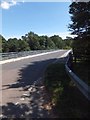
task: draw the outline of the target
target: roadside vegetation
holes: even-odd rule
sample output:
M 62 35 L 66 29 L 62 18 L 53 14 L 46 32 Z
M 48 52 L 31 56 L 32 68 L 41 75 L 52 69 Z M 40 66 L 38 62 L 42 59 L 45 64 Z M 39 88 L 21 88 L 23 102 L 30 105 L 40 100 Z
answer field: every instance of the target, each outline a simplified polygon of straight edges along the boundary
M 88 101 L 80 92 L 75 85 L 70 79 L 67 74 L 65 70 L 65 66 L 64 63 L 54 63 L 56 64 L 52 64 L 48 66 L 45 72 L 44 79 L 45 80 L 44 83 L 46 87 L 46 89 L 51 99 L 52 104 L 53 106 L 53 110 L 55 114 L 59 118 L 88 118 L 90 117 L 89 112 L 90 105 Z
M 72 38 L 68 37 L 66 39 L 62 39 L 60 36 L 56 35 L 49 37 L 45 35 L 46 36 L 38 36 L 40 35 L 33 33 L 35 32 L 30 32 L 24 36 L 21 37 L 21 39 L 13 38 L 9 38 L 7 41 L 1 34 L 0 37 L 0 52 L 19 52 L 23 51 L 36 50 L 41 50 L 56 49 L 70 49 L 71 47 L 72 42 Z
M 76 74 L 84 81 L 88 84 L 90 85 L 89 75 L 90 73 L 90 67 L 89 63 L 90 59 L 90 1 L 88 2 L 72 2 L 72 3 L 69 7 L 69 11 L 71 18 L 71 24 L 69 24 L 69 28 L 71 32 L 72 35 L 76 35 L 76 38 L 75 36 L 72 43 L 73 57 L 74 55 L 73 69 Z
M 75 85 L 70 79 L 67 74 L 65 70 L 65 66 L 64 63 L 55 63 L 57 64 L 52 64 L 49 66 L 48 67 L 45 72 L 45 85 L 49 95 L 51 95 L 51 99 L 54 109 L 60 118 L 89 118 L 90 120 L 90 113 L 89 115 L 90 109 L 90 101 L 87 100 L 81 93 Z M 72 68 L 75 74 L 77 75 L 83 80 L 87 83 L 90 83 L 89 79 L 88 78 L 90 70 L 89 71 L 90 49 L 90 1 L 88 2 L 72 2 L 70 6 L 69 7 L 69 11 L 71 19 L 71 24 L 69 24 L 69 28 L 71 32 L 72 35 L 77 35 L 72 39 L 72 43 L 73 59 L 73 64 Z

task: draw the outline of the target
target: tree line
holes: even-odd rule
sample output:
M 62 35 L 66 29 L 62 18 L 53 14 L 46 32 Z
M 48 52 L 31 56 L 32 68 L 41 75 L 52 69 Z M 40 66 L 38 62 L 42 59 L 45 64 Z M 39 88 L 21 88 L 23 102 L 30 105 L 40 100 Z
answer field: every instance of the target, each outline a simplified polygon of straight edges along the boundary
M 23 51 L 36 50 L 40 50 L 55 49 L 70 49 L 71 47 L 72 42 L 72 38 L 68 37 L 65 37 L 67 38 L 63 40 L 62 38 L 57 35 L 56 35 L 49 37 L 45 35 L 46 36 L 40 36 L 34 33 L 34 32 L 30 32 L 27 34 L 24 35 L 26 36 L 22 36 L 21 39 L 13 38 L 9 38 L 7 41 L 1 34 L 0 37 L 0 43 L 1 47 L 0 48 L 0 52 L 19 52 Z

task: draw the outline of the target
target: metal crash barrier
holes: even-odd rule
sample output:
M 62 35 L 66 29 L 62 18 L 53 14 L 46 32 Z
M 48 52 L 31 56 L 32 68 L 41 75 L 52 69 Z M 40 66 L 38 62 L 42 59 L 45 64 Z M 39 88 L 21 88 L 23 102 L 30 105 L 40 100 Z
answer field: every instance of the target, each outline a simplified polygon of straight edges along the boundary
M 89 100 L 90 100 L 90 86 L 87 85 L 89 84 L 87 84 L 76 75 L 72 70 L 72 66 L 71 59 L 72 61 L 71 54 L 72 54 L 71 51 L 68 55 L 68 57 L 67 61 L 65 65 L 65 68 L 67 73 L 71 79 L 75 84 L 84 96 Z

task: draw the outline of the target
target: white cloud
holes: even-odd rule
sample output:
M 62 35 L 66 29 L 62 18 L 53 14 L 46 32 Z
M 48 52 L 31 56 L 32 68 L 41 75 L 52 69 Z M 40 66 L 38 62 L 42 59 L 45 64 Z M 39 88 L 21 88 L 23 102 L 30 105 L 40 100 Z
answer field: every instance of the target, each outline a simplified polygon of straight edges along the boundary
M 42 33 L 36 33 L 41 36 L 44 35 L 46 35 L 50 37 L 50 36 L 57 35 L 58 35 L 64 39 L 67 37 L 72 37 L 72 38 L 76 36 L 74 35 L 72 35 L 68 32 L 57 32 L 53 33 L 44 33 L 46 34 Z
M 71 0 L 74 2 L 89 2 L 90 0 Z
M 8 9 L 12 6 L 16 5 L 18 1 L 19 2 L 23 2 L 21 3 L 28 2 L 70 2 L 74 1 L 79 2 L 88 2 L 90 0 L 2 0 L 1 4 L 0 2 L 0 7 L 3 9 Z
M 25 0 L 25 2 L 70 2 L 72 0 Z M 16 1 L 22 2 L 22 0 L 18 0 Z
M 18 3 L 14 0 L 12 0 L 12 5 L 16 5 Z
M 40 35 L 38 36 L 47 35 L 49 37 L 53 36 L 54 35 L 58 35 L 63 39 L 65 39 L 67 37 L 72 37 L 73 38 L 77 35 L 72 35 L 68 32 L 61 32 L 47 33 L 43 33 L 35 32 L 33 33 Z M 21 37 L 22 36 L 28 33 L 23 33 L 16 35 L 18 34 L 14 35 L 9 35 L 11 36 L 4 35 L 2 32 L 2 34 L 6 39 L 7 40 L 10 38 L 15 38 L 20 39 Z
M 77 35 L 71 35 L 71 33 L 69 32 L 64 32 L 57 34 L 64 39 L 67 37 L 72 37 L 72 38 L 76 36 Z
M 90 0 L 25 0 L 28 1 L 38 1 L 43 2 L 41 1 L 48 2 L 74 2 L 72 1 L 79 2 L 89 2 Z
M 1 3 L 0 7 L 4 9 L 9 9 L 10 6 L 9 3 L 4 1 L 4 2 Z
M 22 3 L 26 2 L 23 0 Z
M 0 4 L 0 7 L 3 9 L 8 9 L 12 6 L 13 6 L 17 4 L 17 2 L 18 1 L 14 0 L 9 1 L 11 2 L 3 0 Z

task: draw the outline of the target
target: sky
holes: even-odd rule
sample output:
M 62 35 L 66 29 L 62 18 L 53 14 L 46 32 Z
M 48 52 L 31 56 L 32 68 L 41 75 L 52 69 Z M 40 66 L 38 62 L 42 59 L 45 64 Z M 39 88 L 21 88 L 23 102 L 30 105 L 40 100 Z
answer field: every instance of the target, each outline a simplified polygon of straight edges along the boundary
M 11 2 L 7 2 L 7 0 L 3 0 L 0 4 L 0 34 L 1 34 L 7 39 L 11 37 L 12 38 L 16 37 L 19 38 L 24 35 L 31 31 L 39 35 L 46 35 L 50 36 L 54 35 L 58 35 L 63 38 L 67 37 L 65 36 L 70 36 L 69 34 L 70 32 L 68 28 L 69 23 L 71 22 L 69 12 L 69 6 L 71 3 L 70 1 L 66 2 L 28 2 L 30 1 L 26 2 L 24 1 L 18 2 L 15 0 L 11 0 Z

